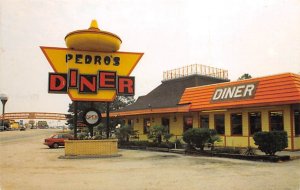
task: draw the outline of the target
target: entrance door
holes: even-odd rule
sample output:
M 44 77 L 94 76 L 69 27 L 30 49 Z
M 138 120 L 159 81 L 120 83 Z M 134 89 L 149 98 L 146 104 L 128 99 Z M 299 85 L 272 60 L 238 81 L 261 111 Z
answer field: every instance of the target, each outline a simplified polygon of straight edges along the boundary
M 168 133 L 170 133 L 170 129 L 169 125 L 170 123 L 170 119 L 165 117 L 162 117 L 162 121 L 161 122 L 162 126 L 166 127 Z

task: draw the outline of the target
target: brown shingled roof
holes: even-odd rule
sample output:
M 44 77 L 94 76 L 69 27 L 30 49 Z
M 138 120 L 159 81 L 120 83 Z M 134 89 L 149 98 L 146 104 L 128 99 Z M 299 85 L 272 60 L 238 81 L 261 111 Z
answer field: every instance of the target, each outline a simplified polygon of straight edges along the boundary
M 179 111 L 182 112 L 188 111 L 189 106 L 178 105 L 180 99 L 183 93 L 186 88 L 195 86 L 213 84 L 228 81 L 223 79 L 219 79 L 212 77 L 200 75 L 191 75 L 185 77 L 169 80 L 164 81 L 157 87 L 145 96 L 140 96 L 135 103 L 113 113 L 111 114 L 124 115 L 127 111 L 127 115 L 146 114 L 147 110 L 152 110 L 151 113 L 158 112 L 156 113 L 177 112 Z

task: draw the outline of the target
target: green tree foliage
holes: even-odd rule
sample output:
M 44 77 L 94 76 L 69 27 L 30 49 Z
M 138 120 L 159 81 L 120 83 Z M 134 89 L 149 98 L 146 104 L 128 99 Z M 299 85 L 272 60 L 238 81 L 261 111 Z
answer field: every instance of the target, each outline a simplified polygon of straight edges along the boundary
M 173 135 L 168 133 L 168 130 L 166 126 L 162 126 L 158 125 L 160 126 L 154 126 L 150 127 L 150 130 L 148 134 L 148 138 L 152 140 L 154 141 L 152 142 L 156 142 L 160 144 L 162 141 L 162 139 L 166 140 L 167 143 L 169 140 Z
M 214 129 L 209 129 L 210 134 L 210 138 L 208 139 L 208 143 L 212 144 L 211 145 L 211 150 L 214 150 L 214 146 L 215 142 L 220 142 L 221 140 L 220 136 L 218 135 L 216 130 Z
M 77 102 L 78 117 L 78 121 L 82 121 L 83 114 L 85 110 L 92 107 L 97 109 L 102 113 L 106 112 L 107 108 L 107 103 L 105 102 Z M 117 96 L 115 100 L 111 103 L 110 102 L 109 107 L 110 111 L 113 111 L 118 110 L 122 108 L 135 102 L 135 100 L 133 97 Z M 74 119 L 73 121 L 74 115 L 74 102 L 72 102 L 69 106 L 68 112 L 70 113 L 67 117 L 67 123 L 70 127 L 70 129 L 73 129 Z M 120 123 L 119 118 L 111 118 L 110 121 L 110 131 L 112 131 L 116 125 L 116 123 Z M 89 129 L 91 135 L 93 135 L 93 128 L 91 127 Z M 106 123 L 102 121 L 103 122 L 105 127 L 106 127 Z
M 253 77 L 249 74 L 247 73 L 244 74 L 240 77 L 237 79 L 240 80 L 249 79 Z
M 269 132 L 258 132 L 254 133 L 253 138 L 255 142 L 255 145 L 257 145 L 259 150 L 269 155 L 276 155 L 274 154 L 278 151 L 281 151 L 288 147 L 288 143 L 287 132 L 285 131 L 271 131 Z
M 189 148 L 200 148 L 201 151 L 203 151 L 206 143 L 210 143 L 213 145 L 215 142 L 220 140 L 219 136 L 218 136 L 216 131 L 211 129 L 205 128 L 190 128 L 192 129 L 188 129 L 183 135 L 183 140 L 187 143 Z
M 82 118 L 83 111 L 89 108 L 93 107 L 97 109 L 102 113 L 106 112 L 106 108 L 107 104 L 106 102 L 78 102 L 77 105 L 78 113 L 78 117 L 79 119 Z M 122 108 L 135 102 L 135 100 L 133 97 L 117 96 L 115 100 L 111 103 L 110 104 L 110 111 L 113 111 L 118 110 Z M 68 112 L 70 113 L 68 117 L 67 124 L 69 124 L 73 125 L 74 109 L 74 102 L 73 102 L 69 104 L 69 107 Z
M 124 142 L 129 142 L 130 135 L 131 136 L 132 136 L 136 135 L 137 131 L 135 131 L 131 125 L 122 125 L 118 128 L 116 128 L 116 133 L 115 133 L 117 138 L 118 138 L 121 143 Z
M 188 147 L 200 148 L 200 150 L 204 151 L 205 142 L 206 144 L 209 139 L 210 135 L 209 129 L 205 128 L 191 128 L 186 131 L 185 131 L 183 135 L 183 139 L 188 145 Z

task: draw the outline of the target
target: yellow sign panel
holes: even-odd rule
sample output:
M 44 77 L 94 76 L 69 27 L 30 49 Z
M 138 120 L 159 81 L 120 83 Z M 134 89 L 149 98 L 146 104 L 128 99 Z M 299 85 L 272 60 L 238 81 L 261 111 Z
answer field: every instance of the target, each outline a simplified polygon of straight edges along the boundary
M 121 52 L 97 52 L 79 51 L 65 48 L 47 47 L 41 47 L 42 50 L 48 61 L 56 73 L 63 73 L 67 74 L 74 70 L 81 75 L 93 75 L 98 77 L 101 76 L 105 77 L 106 76 L 112 75 L 111 72 L 116 72 L 116 75 L 120 76 L 120 81 L 123 81 L 122 76 L 129 76 L 136 65 L 143 55 L 143 53 Z M 116 95 L 116 89 L 98 89 L 98 85 L 96 93 L 85 93 L 75 88 L 70 88 L 66 87 L 69 95 L 72 100 L 77 101 L 113 101 Z M 68 75 L 68 84 L 63 85 L 69 85 L 70 79 Z M 105 87 L 104 82 L 100 83 Z M 107 79 L 109 83 L 111 79 Z M 106 73 L 102 73 L 102 72 L 108 71 Z M 76 81 L 75 82 L 80 79 L 76 78 Z M 124 83 L 126 87 L 126 80 Z M 110 86 L 108 84 L 105 86 Z M 55 75 L 53 78 L 55 79 Z

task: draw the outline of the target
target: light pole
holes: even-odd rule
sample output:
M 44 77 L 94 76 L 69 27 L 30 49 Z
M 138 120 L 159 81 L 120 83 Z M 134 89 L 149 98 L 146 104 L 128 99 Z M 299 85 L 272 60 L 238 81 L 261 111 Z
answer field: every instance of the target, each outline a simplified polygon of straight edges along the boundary
M 7 95 L 3 94 L 0 94 L 0 99 L 2 103 L 3 107 L 2 112 L 2 121 L 1 126 L 4 126 L 4 121 L 5 117 L 4 119 L 5 109 L 5 105 L 8 99 Z

